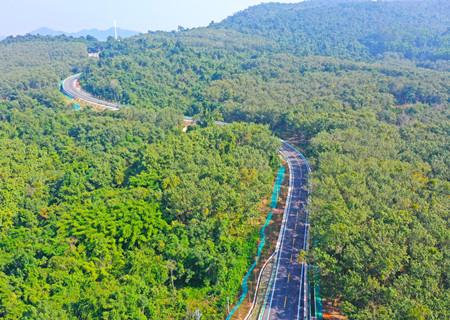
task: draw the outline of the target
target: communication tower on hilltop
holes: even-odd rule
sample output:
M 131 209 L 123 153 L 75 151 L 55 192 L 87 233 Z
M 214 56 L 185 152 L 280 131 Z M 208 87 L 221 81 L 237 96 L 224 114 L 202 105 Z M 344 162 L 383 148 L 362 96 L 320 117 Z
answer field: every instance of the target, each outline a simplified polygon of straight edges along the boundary
M 114 29 L 115 39 L 117 42 L 118 38 L 117 26 L 117 22 L 115 19 L 114 21 Z

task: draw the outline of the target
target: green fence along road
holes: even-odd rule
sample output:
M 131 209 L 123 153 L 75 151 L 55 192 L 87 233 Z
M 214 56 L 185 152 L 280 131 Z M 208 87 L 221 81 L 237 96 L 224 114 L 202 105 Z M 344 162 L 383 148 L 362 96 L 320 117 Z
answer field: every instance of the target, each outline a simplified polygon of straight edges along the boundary
M 242 292 L 239 299 L 237 303 L 228 315 L 226 319 L 229 320 L 235 313 L 245 300 L 248 293 L 248 283 L 249 279 L 257 265 L 261 256 L 264 247 L 266 242 L 266 236 L 265 232 L 267 227 L 270 223 L 272 219 L 273 213 L 273 209 L 277 208 L 279 195 L 282 183 L 284 178 L 285 172 L 285 167 L 281 167 L 278 172 L 271 198 L 271 209 L 269 213 L 263 226 L 260 231 L 260 239 L 259 243 L 256 257 L 254 262 L 248 270 L 243 279 L 242 284 L 241 290 Z
M 318 267 L 309 265 L 311 279 L 313 279 L 313 281 L 309 283 L 310 297 L 310 308 L 311 312 L 310 315 L 310 319 L 315 320 L 323 320 L 323 309 L 322 300 L 320 294 L 320 271 Z

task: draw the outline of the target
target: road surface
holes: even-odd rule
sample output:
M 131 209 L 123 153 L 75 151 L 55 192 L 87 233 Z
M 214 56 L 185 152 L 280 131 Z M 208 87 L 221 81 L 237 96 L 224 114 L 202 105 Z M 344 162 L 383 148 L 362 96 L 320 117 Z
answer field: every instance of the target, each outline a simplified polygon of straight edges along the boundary
M 275 263 L 270 284 L 266 296 L 265 303 L 261 312 L 259 319 L 266 320 L 272 319 L 285 320 L 309 319 L 307 292 L 307 266 L 302 260 L 302 251 L 308 250 L 308 236 L 309 228 L 306 207 L 309 194 L 308 182 L 310 169 L 306 159 L 292 146 L 284 141 L 281 151 L 282 156 L 288 163 L 290 171 L 289 190 L 285 208 L 283 221 L 277 245 L 277 259 Z
M 283 142 L 280 152 L 289 165 L 290 178 L 289 183 L 289 190 L 282 224 L 276 250 L 276 260 L 262 312 L 259 319 L 266 320 L 294 320 L 307 319 L 309 314 L 307 299 L 307 266 L 300 261 L 299 256 L 303 250 L 307 250 L 308 233 L 309 229 L 306 207 L 309 195 L 308 186 L 308 181 L 310 169 L 306 159 L 290 144 Z M 120 105 L 101 100 L 82 90 L 79 84 L 80 73 L 65 79 L 62 84 L 62 89 L 64 93 L 76 100 L 105 109 L 114 111 L 119 110 Z
M 120 106 L 117 104 L 98 99 L 80 88 L 79 82 L 80 74 L 76 74 L 65 79 L 62 83 L 62 90 L 65 94 L 74 99 L 103 109 L 115 111 L 119 110 Z

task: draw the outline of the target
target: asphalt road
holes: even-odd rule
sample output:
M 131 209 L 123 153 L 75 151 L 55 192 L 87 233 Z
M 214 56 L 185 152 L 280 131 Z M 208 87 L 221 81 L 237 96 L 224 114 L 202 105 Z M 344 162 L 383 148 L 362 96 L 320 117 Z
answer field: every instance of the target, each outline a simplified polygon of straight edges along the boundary
M 266 295 L 265 308 L 261 318 L 264 320 L 273 319 L 288 320 L 307 319 L 308 313 L 306 285 L 307 281 L 307 266 L 298 258 L 302 250 L 307 250 L 308 226 L 308 216 L 306 208 L 309 193 L 308 189 L 309 167 L 307 162 L 300 153 L 287 143 L 283 143 L 281 152 L 284 158 L 289 163 L 290 175 L 289 191 L 281 230 L 277 246 L 278 250 L 276 263 L 275 264 L 269 289 Z
M 116 111 L 121 107 L 117 104 L 98 99 L 81 89 L 79 85 L 79 80 L 80 74 L 76 74 L 65 79 L 62 84 L 62 90 L 64 93 L 72 98 L 88 104 L 96 106 L 104 109 Z

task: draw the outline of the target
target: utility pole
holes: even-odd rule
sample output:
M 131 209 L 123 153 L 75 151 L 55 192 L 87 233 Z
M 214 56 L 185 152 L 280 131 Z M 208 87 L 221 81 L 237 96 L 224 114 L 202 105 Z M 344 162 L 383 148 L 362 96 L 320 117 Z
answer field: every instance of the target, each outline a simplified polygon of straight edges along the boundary
M 114 21 L 114 27 L 115 39 L 117 42 L 118 38 L 117 26 L 117 22 L 115 19 Z

